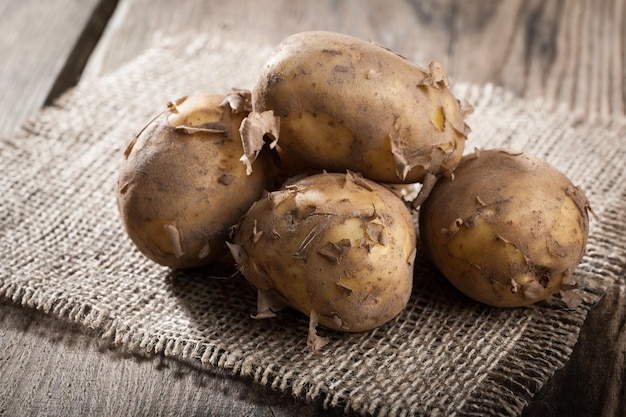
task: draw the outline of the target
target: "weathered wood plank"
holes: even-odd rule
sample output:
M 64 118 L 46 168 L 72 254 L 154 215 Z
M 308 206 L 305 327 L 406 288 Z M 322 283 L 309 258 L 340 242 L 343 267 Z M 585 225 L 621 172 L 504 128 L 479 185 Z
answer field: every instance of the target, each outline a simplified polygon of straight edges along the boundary
M 44 104 L 49 105 L 59 96 L 69 88 L 77 84 L 92 53 L 96 45 L 100 40 L 103 31 L 109 21 L 111 16 L 117 5 L 117 0 L 99 0 L 87 22 L 86 22 L 73 47 L 66 59 L 63 68 L 52 86 Z
M 523 417 L 541 416 L 546 417 L 575 416 L 619 417 L 626 416 L 626 286 L 616 286 L 609 291 L 595 308 L 590 311 L 570 360 L 546 384 L 525 410 Z
M 398 51 L 414 62 L 425 66 L 432 59 L 441 61 L 453 80 L 501 85 L 521 96 L 530 98 L 544 97 L 557 103 L 564 103 L 582 116 L 626 115 L 626 0 L 579 1 L 571 2 L 560 0 L 456 1 L 452 0 L 396 1 L 392 6 L 386 1 L 372 1 L 365 4 L 358 0 L 339 2 L 324 0 L 313 2 L 287 0 L 222 2 L 214 0 L 190 2 L 188 7 L 174 6 L 166 0 L 122 0 L 110 29 L 99 45 L 85 74 L 89 78 L 111 71 L 130 60 L 153 42 L 152 36 L 169 37 L 188 31 L 199 31 L 253 43 L 275 44 L 291 33 L 307 30 L 333 30 L 376 41 Z
M 0 133 L 8 133 L 16 129 L 27 117 L 40 108 L 49 97 L 55 85 L 62 89 L 67 88 L 66 83 L 55 84 L 67 66 L 75 65 L 80 57 L 72 54 L 80 35 L 94 14 L 100 0 L 51 0 L 43 2 L 35 0 L 0 1 L 0 27 L 2 31 L 0 38 L 0 97 Z M 67 69 L 64 74 L 71 74 Z
M 415 62 L 425 66 L 431 58 L 446 62 L 451 42 L 448 27 L 453 17 L 457 15 L 456 2 L 452 0 L 428 0 L 423 2 L 397 1 L 390 8 L 388 2 L 379 0 L 366 3 L 356 0 L 341 1 L 323 0 L 314 2 L 285 0 L 267 1 L 242 1 L 222 2 L 214 0 L 194 1 L 188 7 L 174 7 L 166 0 L 121 0 L 113 19 L 84 74 L 85 79 L 101 75 L 114 70 L 135 57 L 153 43 L 155 38 L 174 37 L 185 32 L 201 32 L 255 44 L 276 44 L 290 34 L 308 30 L 326 30 L 337 31 L 378 42 L 396 50 Z
M 108 346 L 95 335 L 89 334 L 81 327 L 2 301 L 0 305 L 0 403 L 0 415 L 13 416 L 31 415 L 64 416 L 100 415 L 107 416 L 245 416 L 336 416 L 341 415 L 340 410 L 324 412 L 318 404 L 302 402 L 290 396 L 271 391 L 249 381 L 232 377 L 221 372 L 199 372 L 188 365 L 161 357 L 140 357 Z

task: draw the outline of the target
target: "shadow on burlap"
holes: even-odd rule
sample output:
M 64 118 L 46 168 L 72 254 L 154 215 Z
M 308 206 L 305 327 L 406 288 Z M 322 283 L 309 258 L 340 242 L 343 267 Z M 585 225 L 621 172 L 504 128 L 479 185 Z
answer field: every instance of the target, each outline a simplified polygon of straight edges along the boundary
M 467 149 L 502 147 L 523 150 L 548 160 L 584 189 L 601 221 L 592 221 L 587 253 L 575 274 L 584 302 L 572 311 L 558 298 L 531 308 L 499 309 L 482 306 L 460 295 L 418 255 L 412 299 L 399 317 L 383 327 L 364 334 L 344 334 L 319 330 L 331 340 L 318 357 L 306 349 L 307 318 L 288 309 L 271 320 L 255 321 L 249 317 L 255 310 L 256 294 L 243 278 L 213 279 L 211 270 L 173 271 L 144 260 L 125 235 L 115 206 L 115 180 L 123 149 L 140 128 L 170 100 L 193 93 L 229 91 L 231 87 L 250 88 L 271 49 L 194 36 L 195 42 L 175 41 L 155 47 L 111 75 L 83 83 L 29 121 L 23 128 L 0 141 L 0 165 L 4 168 L 0 185 L 0 296 L 95 329 L 105 338 L 140 354 L 162 354 L 201 366 L 217 366 L 280 390 L 367 415 L 517 415 L 547 379 L 567 361 L 587 313 L 610 285 L 619 285 L 626 257 L 626 180 L 624 171 L 626 120 L 580 121 L 565 110 L 539 101 L 528 103 L 491 86 L 454 85 L 454 93 L 475 105 L 475 113 L 467 120 L 473 129 Z

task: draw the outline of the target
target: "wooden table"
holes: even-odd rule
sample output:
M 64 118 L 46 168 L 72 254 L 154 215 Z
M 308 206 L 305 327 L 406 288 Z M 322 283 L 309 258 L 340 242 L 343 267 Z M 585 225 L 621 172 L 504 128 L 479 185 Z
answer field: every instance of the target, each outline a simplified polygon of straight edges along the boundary
M 442 62 L 453 80 L 498 84 L 527 99 L 540 96 L 563 103 L 585 119 L 599 114 L 622 115 L 626 114 L 626 0 L 591 0 L 481 1 L 433 0 L 365 1 L 295 0 L 257 1 L 85 0 L 2 0 L 0 8 L 0 134 L 8 134 L 32 114 L 77 83 L 113 71 L 142 52 L 156 36 L 170 36 L 185 31 L 201 30 L 228 38 L 275 44 L 292 32 L 314 29 L 332 30 L 370 39 L 388 46 L 422 65 L 434 58 Z M 0 313 L 0 415 L 179 415 L 286 416 L 341 415 L 340 410 L 322 410 L 318 404 L 306 404 L 220 372 L 201 371 L 162 357 L 144 358 L 105 345 L 84 329 L 1 300 Z M 623 286 L 612 288 L 588 317 L 570 361 L 541 389 L 523 413 L 528 416 L 625 416 L 626 412 L 626 292 Z

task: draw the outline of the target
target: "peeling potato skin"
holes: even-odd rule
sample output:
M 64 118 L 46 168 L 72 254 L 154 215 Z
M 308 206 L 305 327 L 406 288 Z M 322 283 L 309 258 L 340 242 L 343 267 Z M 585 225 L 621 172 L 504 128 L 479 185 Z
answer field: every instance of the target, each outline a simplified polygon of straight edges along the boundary
M 184 97 L 168 105 L 167 109 L 152 120 L 128 146 L 119 169 L 117 187 L 117 202 L 120 215 L 128 236 L 146 257 L 162 265 L 177 268 L 195 267 L 207 264 L 228 253 L 225 244 L 228 231 L 262 194 L 271 173 L 271 167 L 263 158 L 253 174 L 249 176 L 239 160 L 242 150 L 238 129 L 241 121 L 248 113 L 241 108 L 245 92 L 228 95 L 215 94 Z
M 304 32 L 287 37 L 276 49 L 266 64 L 253 91 L 252 101 L 254 113 L 272 111 L 280 120 L 279 145 L 310 167 L 342 172 L 349 170 L 362 173 L 367 178 L 386 183 L 420 183 L 427 173 L 437 175 L 451 173 L 461 158 L 469 129 L 465 123 L 459 102 L 447 88 L 448 81 L 438 64 L 432 62 L 429 70 L 420 68 L 392 51 L 373 43 L 331 32 Z
M 324 173 L 304 178 L 268 195 L 256 203 L 242 219 L 235 232 L 233 242 L 239 248 L 238 265 L 244 276 L 259 290 L 273 290 L 290 306 L 306 314 L 317 313 L 319 324 L 332 329 L 349 332 L 367 331 L 383 324 L 397 316 L 406 305 L 411 293 L 416 241 L 416 235 L 411 215 L 404 203 L 384 187 L 355 174 Z
M 437 267 L 448 280 L 463 293 L 477 301 L 497 307 L 513 307 L 529 305 L 545 299 L 568 286 L 571 276 L 584 254 L 589 231 L 588 202 L 582 190 L 572 184 L 568 178 L 546 162 L 524 153 L 500 149 L 482 151 L 464 156 L 455 172 L 454 180 L 443 178 L 438 181 L 420 210 L 419 224 L 420 238 L 427 253 Z

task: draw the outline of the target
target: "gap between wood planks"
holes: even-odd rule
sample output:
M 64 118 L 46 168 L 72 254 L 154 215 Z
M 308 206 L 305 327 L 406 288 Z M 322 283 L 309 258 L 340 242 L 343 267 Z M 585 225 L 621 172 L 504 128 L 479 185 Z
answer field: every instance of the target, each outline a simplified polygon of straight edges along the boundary
M 63 92 L 77 84 L 84 69 L 92 53 L 99 41 L 117 6 L 119 0 L 100 0 L 92 15 L 78 37 L 63 67 L 54 82 L 45 100 L 44 105 L 51 105 L 55 99 L 59 97 Z

